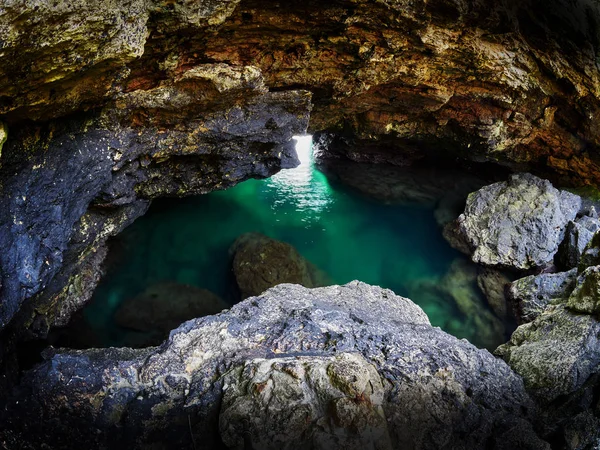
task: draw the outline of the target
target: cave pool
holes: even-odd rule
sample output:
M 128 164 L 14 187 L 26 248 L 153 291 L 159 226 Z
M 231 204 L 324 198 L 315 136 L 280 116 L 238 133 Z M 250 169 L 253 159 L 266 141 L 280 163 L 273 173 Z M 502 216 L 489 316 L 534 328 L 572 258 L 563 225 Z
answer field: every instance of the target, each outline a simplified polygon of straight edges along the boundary
M 92 300 L 84 310 L 85 321 L 106 347 L 122 345 L 123 330 L 114 324 L 112 317 L 122 300 L 140 294 L 148 285 L 161 281 L 173 281 L 205 288 L 233 304 L 231 264 L 228 248 L 239 235 L 246 232 L 258 232 L 294 245 L 303 256 L 328 274 L 335 283 L 342 284 L 356 279 L 391 289 L 398 294 L 411 298 L 424 309 L 433 324 L 459 337 L 466 337 L 477 344 L 476 330 L 471 329 L 452 301 L 420 287 L 423 281 L 430 286 L 439 282 L 455 260 L 461 257 L 444 239 L 430 207 L 415 205 L 388 205 L 358 194 L 347 187 L 331 181 L 314 166 L 310 140 L 310 136 L 297 138 L 300 167 L 283 171 L 268 179 L 247 181 L 224 191 L 180 199 L 163 199 L 155 201 L 147 213 L 118 236 L 116 245 L 117 259 L 99 285 Z

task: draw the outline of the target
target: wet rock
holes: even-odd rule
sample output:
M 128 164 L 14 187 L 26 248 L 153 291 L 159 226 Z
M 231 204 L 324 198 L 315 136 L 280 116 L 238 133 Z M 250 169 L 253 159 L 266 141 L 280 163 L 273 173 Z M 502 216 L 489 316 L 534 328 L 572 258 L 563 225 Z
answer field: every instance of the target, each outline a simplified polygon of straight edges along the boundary
M 503 273 L 497 270 L 481 269 L 477 276 L 477 284 L 486 298 L 489 305 L 499 319 L 505 319 L 507 315 L 507 301 L 505 291 L 511 280 Z
M 224 379 L 225 390 L 219 425 L 221 437 L 229 449 L 247 449 L 246 443 L 250 440 L 253 448 L 268 449 L 294 449 L 299 447 L 321 449 L 362 449 L 366 448 L 393 449 L 383 408 L 385 391 L 379 372 L 359 354 L 343 353 L 329 357 L 298 357 L 251 360 L 231 371 Z
M 600 223 L 594 209 L 593 213 L 596 217 L 586 215 L 574 221 L 570 221 L 566 229 L 564 240 L 561 242 L 557 256 L 558 261 L 565 269 L 570 269 L 578 266 L 581 256 L 584 252 L 586 247 L 593 237 L 596 232 L 600 230 Z
M 335 434 L 330 442 L 340 449 L 347 444 L 380 443 L 384 449 L 389 438 L 392 448 L 500 448 L 505 437 L 518 431 L 520 436 L 527 436 L 526 448 L 548 448 L 532 429 L 536 411 L 525 390 L 521 379 L 502 361 L 488 353 L 430 326 L 427 317 L 417 305 L 384 289 L 354 282 L 347 285 L 311 289 L 285 283 L 240 303 L 225 313 L 188 321 L 172 332 L 162 347 L 134 351 L 127 349 L 53 350 L 46 353 L 46 361 L 24 375 L 17 395 L 20 402 L 9 401 L 7 410 L 2 409 L 0 439 L 18 436 L 23 444 L 57 448 L 60 442 L 75 442 L 90 449 L 101 445 L 113 447 L 180 447 L 213 448 L 224 439 L 238 447 L 243 435 L 246 447 L 270 441 L 275 430 L 282 430 L 276 441 L 289 447 L 299 428 L 284 426 L 291 423 L 306 431 L 307 448 L 323 448 L 310 441 L 310 433 Z M 274 415 L 256 409 L 270 393 Z M 247 408 L 258 413 L 266 422 L 238 415 Z M 336 418 L 340 421 L 301 422 L 301 418 Z M 332 409 L 322 410 L 325 398 L 333 399 Z M 324 394 L 324 399 L 305 396 L 312 392 Z M 293 400 L 291 404 L 276 395 Z
M 549 181 L 538 178 L 530 174 L 511 175 L 508 181 L 495 183 L 469 195 L 465 211 L 457 221 L 457 227 L 460 234 L 469 245 L 474 262 L 490 266 L 524 270 L 545 266 L 551 262 L 564 236 L 564 231 L 569 221 L 573 220 L 580 208 L 581 198 L 566 191 L 560 191 L 554 188 Z
M 573 269 L 567 272 L 557 273 L 546 273 L 538 275 L 533 275 L 522 278 L 511 283 L 507 291 L 508 297 L 513 307 L 517 321 L 521 324 L 533 321 L 551 304 L 566 301 L 576 285 L 577 277 L 577 270 Z
M 297 91 L 269 92 L 259 71 L 252 67 L 231 67 L 224 64 L 204 64 L 189 69 L 151 89 L 135 90 L 119 95 L 100 111 L 42 125 L 33 124 L 16 130 L 3 148 L 3 167 L 0 178 L 4 189 L 0 195 L 0 246 L 5 250 L 0 255 L 2 271 L 2 301 L 0 305 L 0 328 L 5 327 L 26 299 L 35 297 L 30 310 L 43 311 L 50 325 L 59 313 L 61 300 L 69 294 L 65 288 L 91 259 L 83 256 L 92 254 L 146 210 L 149 200 L 160 196 L 200 194 L 231 186 L 250 177 L 266 177 L 285 167 L 295 166 L 297 162 L 292 136 L 303 133 L 308 125 L 310 94 Z M 96 261 L 89 270 L 97 273 L 84 278 L 89 281 L 79 291 L 92 292 L 100 270 Z
M 319 287 L 326 277 L 314 266 L 301 256 L 295 248 L 290 244 L 273 239 L 258 233 L 246 233 L 238 238 L 230 248 L 230 253 L 233 257 L 232 268 L 242 299 L 260 294 L 270 288 L 282 283 L 290 283 L 299 284 L 306 287 Z
M 578 389 L 595 373 L 600 369 L 600 323 L 593 316 L 570 313 L 563 304 L 549 306 L 531 322 L 518 327 L 508 343 L 499 347 L 496 351 L 523 379 L 528 390 L 541 401 L 550 403 L 560 397 L 573 393 Z
M 125 328 L 143 332 L 158 332 L 164 339 L 170 331 L 185 321 L 195 318 L 218 313 L 229 307 L 224 301 L 210 291 L 196 287 L 172 282 L 162 282 L 151 286 L 138 296 L 125 300 L 117 310 L 114 317 L 117 324 Z

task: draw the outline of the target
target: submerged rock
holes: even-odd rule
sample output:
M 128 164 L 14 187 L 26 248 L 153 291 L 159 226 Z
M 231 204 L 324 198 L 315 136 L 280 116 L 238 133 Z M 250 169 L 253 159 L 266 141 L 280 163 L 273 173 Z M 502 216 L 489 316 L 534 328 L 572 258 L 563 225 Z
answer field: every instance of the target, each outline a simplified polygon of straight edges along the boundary
M 581 198 L 566 191 L 560 191 L 554 188 L 549 181 L 538 178 L 530 174 L 511 175 L 508 181 L 496 183 L 485 187 L 469 195 L 464 213 L 459 217 L 456 224 L 458 231 L 470 248 L 473 262 L 491 266 L 523 270 L 541 267 L 551 263 L 561 241 L 567 224 L 574 219 L 581 206 Z
M 600 266 L 593 266 L 586 269 L 578 278 L 576 282 L 576 286 L 569 297 L 566 303 L 566 307 L 574 312 L 599 316 L 600 314 Z
M 125 328 L 143 332 L 153 332 L 159 335 L 158 340 L 155 344 L 162 342 L 169 332 L 185 321 L 195 318 L 218 313 L 229 307 L 223 300 L 208 290 L 192 286 L 171 282 L 162 282 L 151 286 L 138 296 L 125 300 L 117 310 L 114 317 L 117 324 Z
M 306 287 L 319 287 L 325 282 L 326 276 L 300 255 L 298 251 L 290 244 L 273 239 L 258 233 L 246 233 L 238 238 L 231 247 L 230 252 L 233 256 L 233 271 L 242 299 L 260 294 L 270 288 L 282 283 L 290 283 L 299 284 Z
M 285 283 L 238 304 L 227 312 L 187 322 L 172 332 L 162 347 L 134 351 L 127 349 L 53 350 L 46 353 L 46 361 L 24 375 L 15 402 L 9 402 L 1 414 L 0 441 L 59 448 L 61 442 L 74 442 L 92 449 L 97 446 L 143 448 L 151 444 L 153 448 L 191 447 L 208 450 L 221 441 L 234 448 L 275 448 L 293 448 L 300 441 L 305 449 L 386 448 L 508 448 L 517 441 L 523 441 L 523 448 L 548 448 L 533 429 L 536 411 L 525 390 L 521 379 L 502 361 L 488 353 L 430 326 L 425 313 L 415 304 L 384 289 L 353 281 L 347 285 L 313 289 Z
M 533 321 L 552 303 L 562 302 L 566 300 L 575 287 L 577 278 L 577 270 L 573 269 L 567 272 L 557 273 L 553 274 L 549 273 L 528 276 L 517 280 L 510 284 L 507 291 L 509 300 L 513 307 L 517 321 L 522 324 Z
M 503 273 L 497 270 L 485 269 L 480 269 L 477 276 L 477 284 L 485 296 L 489 305 L 499 319 L 505 319 L 507 315 L 507 308 L 506 289 L 510 283 L 510 279 Z

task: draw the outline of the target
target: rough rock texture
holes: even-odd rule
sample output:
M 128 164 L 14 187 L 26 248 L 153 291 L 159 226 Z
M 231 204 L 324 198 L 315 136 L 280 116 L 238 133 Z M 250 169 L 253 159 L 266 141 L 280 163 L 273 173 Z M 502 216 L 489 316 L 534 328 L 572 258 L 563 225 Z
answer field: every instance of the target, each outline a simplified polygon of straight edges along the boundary
M 64 299 L 83 272 L 82 268 L 110 236 L 114 235 L 144 211 L 149 200 L 159 196 L 187 195 L 225 188 L 251 177 L 267 177 L 283 167 L 291 167 L 297 164 L 292 136 L 306 131 L 311 96 L 305 91 L 269 92 L 265 86 L 260 71 L 253 67 L 232 67 L 222 64 L 206 64 L 191 68 L 150 90 L 136 90 L 122 94 L 98 113 L 19 129 L 4 147 L 2 174 L 15 174 L 5 179 L 0 194 L 0 235 L 2 278 L 0 313 L 0 328 L 6 325 L 15 314 L 24 300 L 42 294 L 33 302 L 38 313 L 51 324 Z M 92 286 L 73 287 L 78 291 L 91 292 L 98 277 L 92 274 L 87 279 Z M 99 272 L 97 264 L 89 270 Z
M 288 283 L 299 284 L 306 287 L 317 287 L 323 285 L 321 274 L 311 263 L 301 256 L 295 248 L 290 244 L 273 239 L 259 233 L 247 233 L 240 236 L 232 245 L 229 251 L 233 257 L 232 268 L 236 283 L 242 299 L 260 294 L 270 288 L 282 283 Z
M 586 269 L 577 279 L 575 288 L 570 295 L 566 304 L 567 308 L 577 313 L 583 313 L 597 316 L 600 315 L 600 266 L 593 266 Z
M 485 187 L 469 195 L 464 213 L 458 218 L 456 226 L 460 234 L 471 249 L 473 261 L 484 265 L 522 270 L 545 266 L 551 262 L 564 236 L 564 231 L 569 221 L 574 219 L 581 206 L 580 197 L 565 191 L 560 191 L 554 188 L 549 181 L 538 178 L 530 174 L 517 174 L 511 176 L 508 181 L 496 183 Z
M 509 300 L 514 310 L 517 321 L 521 324 L 533 321 L 536 318 L 552 303 L 564 301 L 570 294 L 576 286 L 577 278 L 577 270 L 573 269 L 567 272 L 557 273 L 552 274 L 546 273 L 538 275 L 533 275 L 522 278 L 515 281 L 509 286 L 507 292 Z
M 169 332 L 185 321 L 195 318 L 218 313 L 230 306 L 209 290 L 171 282 L 163 282 L 149 286 L 144 292 L 137 296 L 126 300 L 121 304 L 115 313 L 115 322 L 122 327 L 142 332 L 156 333 L 158 340 L 154 345 L 160 344 L 167 336 Z
M 586 215 L 574 221 L 571 221 L 567 226 L 564 239 L 560 245 L 557 257 L 558 262 L 563 268 L 568 269 L 577 267 L 585 248 L 592 239 L 595 233 L 600 230 L 600 221 L 597 217 L 591 217 Z
M 533 321 L 519 327 L 513 334 L 510 341 L 496 350 L 518 374 L 522 376 L 529 391 L 542 401 L 549 402 L 573 392 L 582 387 L 589 378 L 600 369 L 600 321 L 589 315 L 571 314 L 562 303 L 549 307 Z
M 422 310 L 410 301 L 378 287 L 353 282 L 345 286 L 309 289 L 294 285 L 279 285 L 260 296 L 248 299 L 224 313 L 187 322 L 174 331 L 161 347 L 141 350 L 115 349 L 47 352 L 47 360 L 23 376 L 18 403 L 9 401 L 3 413 L 0 441 L 59 448 L 61 442 L 75 442 L 90 449 L 97 446 L 139 448 L 152 443 L 152 449 L 180 447 L 212 448 L 222 439 L 235 448 L 243 441 L 246 448 L 270 441 L 277 429 L 277 441 L 287 449 L 300 434 L 309 448 L 353 448 L 344 446 L 377 442 L 401 449 L 478 448 L 549 448 L 532 431 L 535 409 L 525 391 L 521 379 L 502 361 L 431 326 Z M 280 412 L 266 421 L 239 418 L 240 411 L 262 403 L 272 394 L 270 406 Z M 327 437 L 334 447 L 319 447 L 312 441 L 308 430 Z M 301 408 L 296 408 L 310 392 L 324 395 Z M 325 398 L 335 399 L 334 408 L 321 408 Z M 298 416 L 316 421 L 308 423 Z

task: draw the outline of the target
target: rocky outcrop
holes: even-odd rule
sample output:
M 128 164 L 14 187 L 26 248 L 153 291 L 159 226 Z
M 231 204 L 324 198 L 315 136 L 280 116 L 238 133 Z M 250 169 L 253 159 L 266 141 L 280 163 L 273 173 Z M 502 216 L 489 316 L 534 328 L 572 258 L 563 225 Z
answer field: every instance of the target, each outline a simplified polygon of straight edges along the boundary
M 600 222 L 594 209 L 592 209 L 591 215 L 585 215 L 578 219 L 569 223 L 566 229 L 564 241 L 560 244 L 556 260 L 559 264 L 566 269 L 574 268 L 578 266 L 582 255 L 596 232 L 600 231 Z
M 560 191 L 554 188 L 549 181 L 540 179 L 530 174 L 518 174 L 511 176 L 507 182 L 499 182 L 485 187 L 469 195 L 464 213 L 458 217 L 455 227 L 459 235 L 472 253 L 471 257 L 474 262 L 488 266 L 524 270 L 546 266 L 551 263 L 563 238 L 566 225 L 575 218 L 581 206 L 581 198 L 566 191 Z
M 270 288 L 282 283 L 290 283 L 297 284 L 307 287 L 318 287 L 326 284 L 324 274 L 302 256 L 298 252 L 292 245 L 268 237 L 259 233 L 246 233 L 239 237 L 232 245 L 229 251 L 233 257 L 232 264 L 232 269 L 239 292 L 242 299 L 260 294 Z
M 225 313 L 189 321 L 173 331 L 163 346 L 145 349 L 55 350 L 46 353 L 47 360 L 24 376 L 17 401 L 7 403 L 0 438 L 4 442 L 58 449 L 64 441 L 92 448 L 99 443 L 112 447 L 142 448 L 152 443 L 153 448 L 187 447 L 212 448 L 221 440 L 232 448 L 277 448 L 296 448 L 299 442 L 306 448 L 363 448 L 374 445 L 378 448 L 548 448 L 532 429 L 536 413 L 519 377 L 502 361 L 431 326 L 422 310 L 410 301 L 378 287 L 353 282 L 345 286 L 309 289 L 294 285 L 280 285 L 257 297 L 248 298 Z

